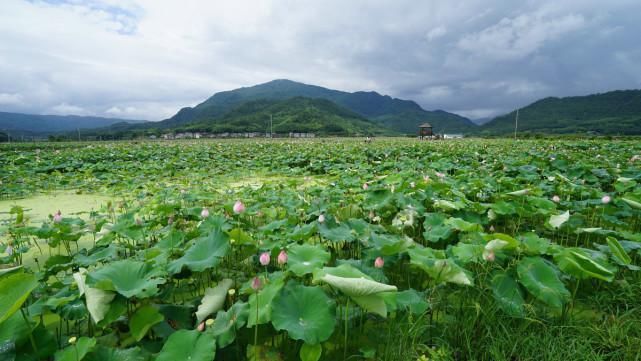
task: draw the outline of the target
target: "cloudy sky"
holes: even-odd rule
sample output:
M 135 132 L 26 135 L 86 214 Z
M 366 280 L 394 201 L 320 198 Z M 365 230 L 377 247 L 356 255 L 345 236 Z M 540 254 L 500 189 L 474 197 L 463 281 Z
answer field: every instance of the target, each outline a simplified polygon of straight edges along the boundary
M 284 78 L 346 91 L 369 90 L 417 102 L 426 109 L 443 109 L 474 118 L 498 115 L 546 96 L 580 95 L 617 89 L 641 88 L 641 0 L 460 0 L 388 0 L 257 0 L 253 1 L 185 0 L 0 0 L 0 110 L 32 113 L 94 115 L 159 121 L 172 115 L 181 107 L 195 105 L 216 92 Z

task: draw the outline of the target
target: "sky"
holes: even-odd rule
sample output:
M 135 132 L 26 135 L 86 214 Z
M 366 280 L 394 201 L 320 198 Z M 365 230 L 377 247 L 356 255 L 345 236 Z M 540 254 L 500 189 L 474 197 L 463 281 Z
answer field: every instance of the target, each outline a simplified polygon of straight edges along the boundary
M 398 98 L 414 100 L 427 110 L 443 109 L 475 119 L 503 114 L 547 96 L 583 95 L 613 90 L 641 88 L 641 0 L 424 0 L 257 0 L 253 1 L 183 0 L 0 0 L 0 111 L 68 115 L 93 115 L 131 119 L 162 120 L 175 114 L 182 107 L 196 105 L 215 93 L 283 78 L 345 91 L 371 90 Z

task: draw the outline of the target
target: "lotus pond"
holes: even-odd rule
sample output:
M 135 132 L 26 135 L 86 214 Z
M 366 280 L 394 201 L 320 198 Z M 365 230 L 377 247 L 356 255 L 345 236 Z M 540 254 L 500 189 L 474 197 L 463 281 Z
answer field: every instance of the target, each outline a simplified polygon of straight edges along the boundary
M 641 359 L 641 171 L 641 142 L 593 140 L 478 140 L 422 142 L 411 139 L 381 139 L 369 144 L 353 139 L 319 139 L 307 141 L 268 140 L 13 144 L 0 147 L 0 360 L 122 361 L 301 360 L 635 360 Z

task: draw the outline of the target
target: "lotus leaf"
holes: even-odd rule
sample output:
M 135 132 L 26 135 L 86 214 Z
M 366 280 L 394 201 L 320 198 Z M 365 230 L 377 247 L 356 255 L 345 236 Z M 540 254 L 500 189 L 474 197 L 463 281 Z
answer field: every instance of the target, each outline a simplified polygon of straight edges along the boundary
M 277 330 L 286 330 L 291 338 L 297 340 L 303 340 L 305 343 L 313 345 L 325 341 L 330 337 L 334 330 L 336 322 L 335 311 L 335 304 L 325 293 L 320 287 L 311 287 L 303 286 L 292 281 L 290 281 L 276 296 L 273 301 L 272 316 L 272 323 Z
M 302 276 L 311 273 L 316 269 L 323 266 L 325 264 L 330 260 L 330 254 L 319 245 L 314 245 L 304 244 L 302 245 L 294 245 L 289 248 L 288 253 L 288 269 L 298 276 Z
M 200 332 L 196 330 L 178 330 L 170 336 L 163 346 L 162 349 L 156 358 L 156 361 L 176 361 L 180 360 L 201 361 L 210 361 L 215 358 L 216 350 L 216 344 L 213 333 L 207 332 Z
M 145 298 L 155 295 L 158 291 L 158 285 L 165 283 L 165 279 L 162 278 L 162 271 L 144 262 L 129 260 L 124 260 L 111 263 L 102 267 L 95 271 L 88 273 L 86 282 L 90 287 L 100 289 L 106 291 L 115 291 L 127 298 L 135 297 L 140 298 Z
M 570 298 L 570 294 L 563 284 L 560 280 L 554 268 L 540 257 L 527 257 L 520 260 L 517 266 L 517 270 L 519 281 L 534 297 L 551 307 L 560 310 L 565 302 Z

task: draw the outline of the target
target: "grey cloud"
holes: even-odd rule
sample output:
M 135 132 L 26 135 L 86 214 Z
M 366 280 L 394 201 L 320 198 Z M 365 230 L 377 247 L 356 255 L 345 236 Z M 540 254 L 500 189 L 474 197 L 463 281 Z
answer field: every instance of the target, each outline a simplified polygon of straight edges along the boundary
M 283 78 L 345 90 L 374 90 L 397 97 L 413 99 L 427 109 L 444 109 L 475 117 L 494 116 L 546 96 L 562 96 L 641 87 L 641 50 L 636 49 L 637 34 L 641 33 L 641 2 L 624 0 L 605 2 L 590 0 L 512 2 L 503 0 L 453 2 L 444 0 L 425 2 L 405 0 L 386 2 L 328 0 L 320 2 L 286 0 L 219 2 L 202 1 L 161 3 L 151 0 L 32 1 L 4 0 L 0 5 L 0 109 L 41 113 L 54 111 L 157 120 L 170 116 L 181 107 L 196 104 L 217 91 Z

